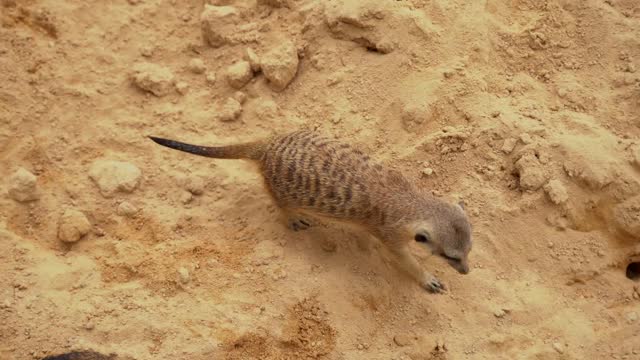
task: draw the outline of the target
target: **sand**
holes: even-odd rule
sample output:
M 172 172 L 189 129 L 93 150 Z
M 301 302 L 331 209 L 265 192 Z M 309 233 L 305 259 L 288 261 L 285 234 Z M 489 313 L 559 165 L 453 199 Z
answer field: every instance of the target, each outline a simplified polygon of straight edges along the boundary
M 0 296 L 0 359 L 34 359 L 75 350 L 91 350 L 129 359 L 640 359 L 640 293 L 637 267 L 626 266 L 640 259 L 640 10 L 636 0 L 339 1 L 297 0 L 221 0 L 199 1 L 124 0 L 108 1 L 0 0 Z M 145 137 L 152 134 L 200 144 L 224 144 L 247 141 L 301 127 L 315 128 L 367 149 L 373 157 L 405 173 L 439 196 L 464 199 L 473 227 L 474 247 L 470 257 L 471 274 L 461 276 L 444 261 L 415 246 L 416 257 L 450 288 L 446 295 L 429 294 L 398 272 L 385 249 L 367 236 L 330 224 L 295 233 L 285 227 L 254 166 L 246 162 L 201 158 L 159 147 Z

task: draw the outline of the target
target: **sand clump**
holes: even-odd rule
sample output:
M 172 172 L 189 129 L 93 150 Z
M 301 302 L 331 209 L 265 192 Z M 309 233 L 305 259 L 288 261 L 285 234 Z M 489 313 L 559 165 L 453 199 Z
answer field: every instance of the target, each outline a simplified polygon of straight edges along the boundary
M 242 113 L 243 110 L 242 105 L 239 101 L 231 97 L 229 97 L 217 105 L 215 116 L 222 122 L 230 122 L 238 119 Z
M 515 164 L 515 166 L 519 176 L 519 183 L 521 188 L 526 191 L 535 191 L 542 187 L 548 179 L 548 175 L 543 165 L 534 153 L 525 153 Z
M 132 163 L 112 160 L 101 159 L 93 162 L 89 171 L 89 176 L 99 188 L 101 194 L 105 197 L 112 197 L 118 192 L 131 193 L 138 187 L 142 174 L 140 169 Z
M 139 63 L 134 66 L 131 75 L 132 81 L 137 87 L 154 95 L 160 97 L 168 95 L 174 88 L 175 79 L 173 74 L 170 69 L 153 63 Z
M 235 7 L 231 6 L 218 6 L 205 4 L 204 9 L 200 17 L 201 26 L 203 38 L 212 47 L 217 48 L 227 44 L 238 42 L 239 30 L 237 25 L 241 22 L 239 10 Z
M 207 69 L 205 64 L 203 60 L 199 58 L 195 58 L 191 59 L 188 65 L 188 69 L 195 74 L 201 74 L 205 73 L 206 69 Z
M 635 196 L 615 206 L 613 212 L 613 219 L 618 229 L 630 236 L 640 239 L 640 196 Z
M 116 213 L 121 216 L 128 217 L 130 217 L 134 215 L 138 212 L 138 208 L 136 207 L 131 203 L 127 201 L 122 201 L 124 202 L 119 203 L 116 209 Z
M 91 224 L 85 215 L 85 214 L 78 210 L 72 209 L 66 209 L 59 219 L 58 226 L 58 238 L 65 243 L 73 243 L 78 241 L 90 232 L 91 228 Z
M 19 168 L 9 177 L 8 182 L 9 182 L 8 193 L 9 197 L 19 202 L 28 202 L 38 200 L 40 196 L 37 187 L 37 177 L 27 170 L 23 168 Z
M 544 189 L 551 201 L 555 204 L 561 204 L 566 203 L 569 198 L 569 196 L 566 188 L 560 180 L 552 179 L 544 185 Z
M 249 48 L 247 48 L 243 57 L 247 62 L 249 62 L 251 69 L 253 72 L 257 72 L 261 71 L 261 68 L 260 59 L 253 49 Z
M 226 78 L 230 86 L 234 88 L 239 89 L 245 86 L 253 77 L 253 73 L 249 62 L 245 61 L 238 61 L 232 65 L 227 68 L 226 73 Z
M 274 90 L 281 91 L 285 89 L 294 78 L 298 69 L 299 60 L 297 50 L 293 42 L 289 40 L 283 40 L 260 58 L 260 67 L 265 77 Z

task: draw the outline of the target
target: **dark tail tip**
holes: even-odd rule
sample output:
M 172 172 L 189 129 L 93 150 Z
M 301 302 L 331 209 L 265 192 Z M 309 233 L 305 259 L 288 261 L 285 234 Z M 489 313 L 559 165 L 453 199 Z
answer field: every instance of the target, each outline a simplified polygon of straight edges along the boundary
M 147 137 L 156 143 L 161 145 L 168 146 L 172 141 L 168 139 L 151 136 L 149 136 Z

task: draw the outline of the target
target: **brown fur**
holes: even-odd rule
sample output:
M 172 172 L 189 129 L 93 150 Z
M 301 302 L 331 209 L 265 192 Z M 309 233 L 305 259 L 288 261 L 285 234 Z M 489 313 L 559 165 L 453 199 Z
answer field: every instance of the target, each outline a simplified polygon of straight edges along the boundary
M 377 164 L 361 151 L 350 146 L 312 131 L 302 130 L 252 143 L 217 147 L 203 147 L 152 137 L 155 142 L 168 147 L 207 157 L 235 159 L 250 159 L 258 162 L 266 184 L 277 204 L 293 218 L 293 227 L 302 228 L 310 226 L 303 216 L 317 216 L 350 223 L 360 226 L 381 240 L 391 251 L 404 269 L 429 290 L 439 291 L 445 288 L 435 277 L 422 269 L 409 250 L 408 244 L 422 234 L 429 238 L 425 244 L 435 252 L 449 259 L 450 263 L 463 274 L 468 272 L 467 256 L 471 248 L 471 229 L 465 213 L 460 206 L 445 202 L 420 189 L 400 173 Z

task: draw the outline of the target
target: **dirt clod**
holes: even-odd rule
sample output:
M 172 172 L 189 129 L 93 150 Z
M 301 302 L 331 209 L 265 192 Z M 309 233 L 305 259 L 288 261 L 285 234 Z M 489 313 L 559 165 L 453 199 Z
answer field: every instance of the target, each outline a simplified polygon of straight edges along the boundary
M 203 60 L 199 58 L 194 58 L 189 61 L 188 69 L 192 72 L 196 74 L 201 74 L 205 73 L 206 69 L 206 66 Z
M 237 119 L 241 115 L 242 111 L 242 105 L 239 101 L 235 99 L 230 97 L 225 100 L 225 101 L 218 105 L 218 109 L 216 115 L 219 120 L 225 122 L 233 121 Z
M 91 229 L 91 224 L 85 215 L 80 211 L 73 209 L 66 209 L 60 218 L 58 224 L 58 237 L 62 242 L 71 243 L 79 241 L 81 238 L 89 233 Z
M 515 165 L 520 177 L 519 183 L 521 188 L 524 190 L 532 191 L 537 190 L 546 182 L 548 176 L 543 166 L 535 155 L 527 153 L 518 160 Z
M 239 20 L 239 13 L 238 9 L 232 6 L 217 6 L 206 4 L 200 18 L 203 37 L 211 47 L 217 48 L 223 45 L 234 42 L 232 36 L 237 23 Z
M 134 66 L 131 74 L 131 78 L 133 82 L 137 87 L 154 95 L 160 97 L 167 95 L 173 90 L 175 80 L 173 74 L 170 69 L 153 63 L 139 63 Z
M 98 187 L 101 193 L 105 197 L 112 197 L 118 192 L 131 193 L 138 187 L 142 174 L 140 169 L 132 163 L 112 160 L 101 159 L 93 162 L 89 171 L 89 176 Z
M 559 180 L 553 179 L 548 182 L 548 183 L 544 185 L 544 189 L 547 194 L 551 200 L 555 204 L 561 204 L 566 202 L 569 198 L 567 190 L 565 186 Z
M 27 170 L 23 168 L 19 168 L 9 177 L 8 192 L 9 197 L 19 202 L 27 202 L 37 200 L 40 196 L 37 187 L 37 177 Z
M 245 86 L 251 79 L 253 75 L 249 62 L 245 61 L 238 61 L 232 65 L 227 68 L 226 73 L 226 78 L 229 84 L 234 88 L 239 89 Z
M 260 63 L 262 71 L 265 77 L 269 82 L 274 90 L 281 91 L 285 89 L 293 79 L 297 72 L 299 60 L 297 51 L 293 42 L 289 40 L 283 40 L 282 42 L 275 46 L 263 56 Z
M 635 196 L 615 206 L 613 210 L 613 220 L 618 229 L 627 234 L 640 239 L 640 196 Z

